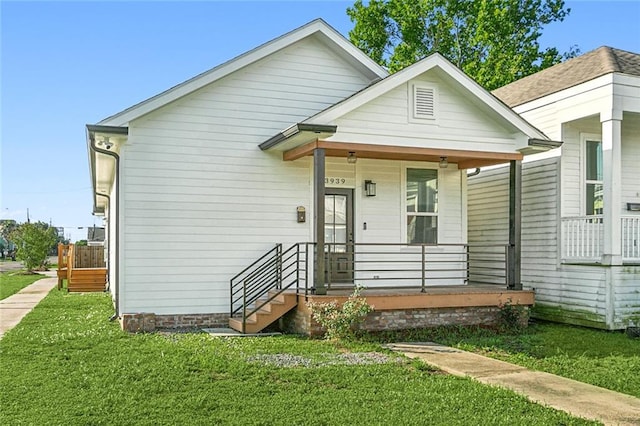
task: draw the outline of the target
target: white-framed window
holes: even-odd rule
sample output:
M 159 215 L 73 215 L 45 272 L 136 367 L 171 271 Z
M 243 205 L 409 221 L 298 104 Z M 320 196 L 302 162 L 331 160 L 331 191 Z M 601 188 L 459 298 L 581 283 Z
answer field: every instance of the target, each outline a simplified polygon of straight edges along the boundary
M 603 211 L 603 162 L 602 143 L 599 137 L 592 135 L 583 135 L 583 180 L 582 188 L 583 196 L 583 207 L 585 215 L 601 215 Z
M 410 109 L 409 113 L 410 121 L 415 122 L 421 122 L 424 120 L 436 120 L 437 116 L 437 109 L 438 95 L 437 88 L 433 85 L 422 83 L 410 83 L 409 88 Z
M 405 190 L 406 242 L 409 244 L 437 244 L 438 224 L 438 169 L 433 169 L 415 168 L 407 167 L 405 170 Z

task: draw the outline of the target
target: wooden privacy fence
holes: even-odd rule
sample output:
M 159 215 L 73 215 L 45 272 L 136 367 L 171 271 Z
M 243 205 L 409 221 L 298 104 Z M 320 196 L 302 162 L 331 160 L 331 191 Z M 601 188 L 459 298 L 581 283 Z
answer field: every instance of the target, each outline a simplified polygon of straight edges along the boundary
M 74 246 L 74 268 L 105 268 L 106 266 L 104 258 L 104 246 Z
M 58 289 L 61 289 L 63 280 L 67 279 L 67 288 L 69 292 L 87 292 L 104 291 L 106 288 L 107 270 L 104 258 L 104 247 L 98 246 L 76 246 L 72 244 L 68 245 L 58 244 Z

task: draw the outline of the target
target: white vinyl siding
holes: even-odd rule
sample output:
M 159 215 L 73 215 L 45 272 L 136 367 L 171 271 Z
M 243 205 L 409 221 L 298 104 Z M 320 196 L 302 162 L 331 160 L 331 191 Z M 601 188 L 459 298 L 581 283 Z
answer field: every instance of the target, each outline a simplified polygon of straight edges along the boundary
M 228 280 L 278 242 L 286 244 L 311 240 L 311 225 L 310 160 L 306 158 L 293 162 L 283 162 L 280 154 L 260 151 L 258 145 L 283 129 L 331 105 L 367 85 L 369 81 L 320 42 L 310 38 L 301 41 L 137 120 L 129 125 L 129 141 L 122 156 L 121 171 L 123 177 L 122 241 L 122 293 L 123 312 L 154 312 L 158 314 L 228 312 Z M 296 206 L 307 207 L 307 223 L 296 223 Z
M 524 288 L 536 290 L 536 305 L 565 309 L 568 319 L 575 312 L 576 318 L 582 318 L 585 311 L 592 318 L 599 318 L 604 328 L 607 302 L 604 280 L 605 270 L 600 267 L 583 268 L 575 265 L 559 265 L 558 260 L 558 248 L 560 243 L 558 233 L 559 169 L 559 158 L 551 158 L 523 164 L 522 231 L 522 270 L 521 275 Z M 508 203 L 509 171 L 508 166 L 496 169 L 483 171 L 477 176 L 470 178 L 468 184 L 469 202 L 468 215 L 469 243 L 490 242 L 508 244 Z
M 337 119 L 338 130 L 336 134 L 326 140 L 344 142 L 395 145 L 414 147 L 455 149 L 477 151 L 513 152 L 515 140 L 514 132 L 505 128 L 482 108 L 471 103 L 469 99 L 449 85 L 433 71 L 428 71 L 421 77 L 399 86 Z M 412 120 L 410 87 L 415 84 L 437 86 L 437 120 Z

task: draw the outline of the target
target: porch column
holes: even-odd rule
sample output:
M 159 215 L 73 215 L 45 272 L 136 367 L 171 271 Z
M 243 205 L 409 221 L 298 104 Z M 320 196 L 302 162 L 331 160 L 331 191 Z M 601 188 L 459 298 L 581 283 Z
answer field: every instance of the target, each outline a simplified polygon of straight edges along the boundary
M 510 160 L 509 200 L 509 243 L 507 269 L 508 285 L 509 289 L 522 290 L 521 273 L 521 211 L 522 189 L 522 164 L 521 160 Z
M 325 253 L 324 249 L 325 241 L 325 236 L 324 232 L 325 224 L 325 150 L 322 148 L 316 148 L 313 155 L 314 177 L 314 240 L 316 244 L 315 257 L 315 261 L 314 284 L 315 294 L 322 295 L 326 294 L 325 277 Z
M 602 264 L 609 265 L 622 265 L 621 228 L 621 190 L 622 178 L 621 131 L 622 111 L 613 111 L 606 116 L 601 113 L 603 168 L 603 218 L 604 238 Z

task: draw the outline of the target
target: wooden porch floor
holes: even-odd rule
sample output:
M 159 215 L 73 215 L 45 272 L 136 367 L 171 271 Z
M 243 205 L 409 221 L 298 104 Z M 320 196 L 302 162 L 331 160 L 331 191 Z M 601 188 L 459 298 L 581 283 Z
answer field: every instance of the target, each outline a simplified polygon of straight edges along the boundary
M 488 306 L 501 306 L 507 303 L 514 305 L 533 306 L 535 293 L 531 290 L 510 290 L 498 285 L 476 284 L 448 286 L 428 286 L 423 293 L 420 287 L 392 288 L 366 288 L 361 291 L 361 295 L 378 310 L 442 308 Z M 339 303 L 344 302 L 353 291 L 353 287 L 334 287 L 328 290 L 327 295 L 306 294 L 307 301 L 320 302 L 335 300 Z M 304 303 L 305 299 L 304 291 L 298 292 L 299 302 Z

